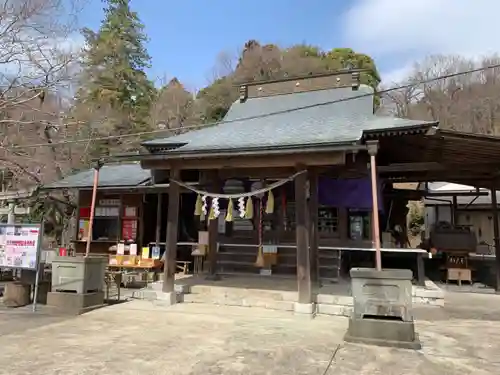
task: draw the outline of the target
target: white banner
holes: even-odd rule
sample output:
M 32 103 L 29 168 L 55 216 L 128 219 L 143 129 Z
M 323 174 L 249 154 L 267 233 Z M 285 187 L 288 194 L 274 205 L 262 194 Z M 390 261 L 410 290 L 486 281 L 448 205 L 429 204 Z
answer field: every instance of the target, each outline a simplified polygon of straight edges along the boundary
M 0 226 L 0 267 L 7 268 L 19 268 L 36 270 L 39 252 L 41 237 L 41 226 L 38 224 L 26 224 L 6 225 L 4 224 Z

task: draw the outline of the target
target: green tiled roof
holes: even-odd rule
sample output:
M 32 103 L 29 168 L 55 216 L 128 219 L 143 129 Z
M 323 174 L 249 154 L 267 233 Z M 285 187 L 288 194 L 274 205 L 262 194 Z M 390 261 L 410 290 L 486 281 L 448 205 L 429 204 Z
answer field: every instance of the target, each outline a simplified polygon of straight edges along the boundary
M 132 187 L 145 184 L 151 179 L 150 171 L 142 169 L 140 164 L 134 164 L 116 164 L 104 165 L 101 169 L 99 175 L 99 187 L 124 187 L 128 186 Z M 42 189 L 77 189 L 92 188 L 94 176 L 94 169 L 88 169 L 68 176 L 63 179 L 44 186 Z
M 158 139 L 145 142 L 143 146 L 154 147 L 181 144 L 181 147 L 174 148 L 171 152 L 188 152 L 207 151 L 280 148 L 314 145 L 332 145 L 359 141 L 365 131 L 400 129 L 422 125 L 431 124 L 431 122 L 409 120 L 386 116 L 373 115 L 373 88 L 362 84 L 355 92 L 350 87 L 321 90 L 248 99 L 245 103 L 235 102 L 222 122 L 216 125 L 169 138 Z M 332 103 L 339 100 L 343 101 Z

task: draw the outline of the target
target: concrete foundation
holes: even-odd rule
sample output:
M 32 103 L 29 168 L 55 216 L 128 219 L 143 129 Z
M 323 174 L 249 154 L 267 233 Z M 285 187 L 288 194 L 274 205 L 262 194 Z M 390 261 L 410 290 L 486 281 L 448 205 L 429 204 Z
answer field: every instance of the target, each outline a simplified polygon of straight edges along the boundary
M 374 269 L 357 268 L 351 270 L 352 290 L 354 306 L 347 333 L 344 337 L 345 341 L 413 349 L 420 349 L 421 345 L 415 332 L 411 309 L 412 305 L 412 272 L 408 270 L 386 270 L 378 271 Z
M 89 293 L 83 294 L 59 292 L 49 292 L 47 295 L 47 305 L 62 313 L 75 314 L 81 314 L 104 306 L 104 292 Z
M 383 346 L 417 350 L 421 349 L 421 344 L 415 331 L 414 322 L 393 321 L 389 320 L 371 319 L 366 318 L 362 319 L 350 318 L 348 330 L 343 339 L 348 342 L 360 343 Z

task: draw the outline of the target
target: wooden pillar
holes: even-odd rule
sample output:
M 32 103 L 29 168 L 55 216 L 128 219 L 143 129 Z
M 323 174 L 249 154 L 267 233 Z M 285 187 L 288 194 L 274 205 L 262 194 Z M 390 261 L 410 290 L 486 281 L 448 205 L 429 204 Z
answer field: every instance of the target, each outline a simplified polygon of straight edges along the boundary
M 170 181 L 169 186 L 168 214 L 167 219 L 165 256 L 163 284 L 163 292 L 168 293 L 174 292 L 175 282 L 176 260 L 178 233 L 179 208 L 180 194 L 180 189 L 179 185 Z M 180 172 L 177 168 L 170 171 L 170 178 L 179 179 Z
M 425 267 L 423 255 L 422 253 L 417 253 L 416 257 L 417 263 L 417 284 L 420 286 L 425 286 Z
M 495 263 L 496 283 L 495 288 L 498 293 L 500 290 L 500 232 L 498 214 L 498 204 L 496 194 L 497 190 L 496 181 L 493 181 L 491 192 L 491 202 L 492 206 L 493 226 L 494 235 L 495 257 L 496 255 Z
M 162 212 L 162 193 L 158 193 L 157 196 L 157 202 L 156 223 L 156 229 L 155 238 L 156 246 L 159 246 L 161 234 L 161 230 Z
M 372 188 L 372 225 L 373 239 L 375 250 L 376 262 L 376 268 L 379 272 L 382 268 L 381 259 L 381 252 L 380 233 L 379 220 L 378 197 L 378 183 L 376 167 L 376 157 L 378 150 L 378 141 L 368 141 L 367 144 L 370 157 L 371 184 Z
M 318 254 L 319 239 L 318 226 L 318 208 L 319 204 L 318 199 L 318 171 L 313 169 L 309 171 L 309 188 L 310 192 L 309 203 L 310 218 L 309 223 L 310 254 L 311 276 L 311 280 L 315 283 L 319 281 Z
M 209 273 L 206 279 L 213 280 L 218 280 L 219 278 L 217 274 L 217 263 L 218 241 L 218 220 L 217 218 L 213 220 L 209 220 L 208 226 L 209 240 L 208 249 L 208 253 Z M 220 193 L 222 186 L 219 176 L 216 170 L 208 174 L 210 187 L 210 192 L 216 193 Z
M 452 208 L 451 217 L 452 225 L 457 225 L 458 219 L 458 214 L 457 209 L 458 211 L 457 196 L 455 195 L 453 195 L 452 200 Z
M 298 299 L 298 302 L 302 304 L 310 304 L 312 301 L 311 278 L 311 273 L 309 249 L 309 236 L 307 224 L 308 220 L 307 217 L 309 209 L 307 202 L 307 197 L 306 193 L 307 187 L 307 173 L 302 173 L 295 178 L 295 194 L 296 216 L 296 236 L 297 258 Z

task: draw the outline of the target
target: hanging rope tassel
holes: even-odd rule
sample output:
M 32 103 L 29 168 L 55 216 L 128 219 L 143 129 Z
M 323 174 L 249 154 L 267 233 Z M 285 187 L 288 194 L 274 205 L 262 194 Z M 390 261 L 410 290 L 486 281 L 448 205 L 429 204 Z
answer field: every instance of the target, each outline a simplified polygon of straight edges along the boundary
M 212 207 L 214 214 L 214 218 L 218 218 L 220 214 L 219 202 L 218 199 L 220 198 L 212 198 Z
M 204 195 L 201 197 L 202 203 L 202 213 L 203 215 L 207 215 L 207 197 L 208 196 Z
M 264 259 L 262 245 L 259 245 L 258 249 L 258 253 L 256 261 L 254 265 L 255 265 L 255 267 L 263 268 L 265 265 L 265 261 Z
M 227 208 L 227 212 L 225 220 L 227 222 L 233 222 L 233 200 L 231 199 L 230 198 L 228 204 Z
M 263 268 L 265 265 L 265 261 L 263 253 L 263 216 L 264 212 L 262 199 L 260 199 L 259 202 L 259 225 L 258 230 L 259 242 L 257 258 L 255 264 L 256 267 Z
M 245 214 L 245 218 L 248 219 L 253 219 L 253 202 L 251 197 L 248 197 L 246 204 Z
M 213 205 L 211 205 L 210 208 L 208 218 L 209 221 L 212 220 L 216 219 L 216 215 L 215 210 Z
M 238 200 L 238 206 L 239 214 L 240 218 L 244 219 L 246 215 L 245 206 L 245 201 L 244 197 L 240 197 Z
M 272 191 L 269 191 L 267 199 L 266 207 L 265 212 L 267 214 L 272 214 L 274 211 L 274 195 Z
M 195 210 L 194 215 L 197 216 L 201 216 L 203 212 L 203 203 L 202 198 L 200 194 L 198 194 L 195 206 Z

